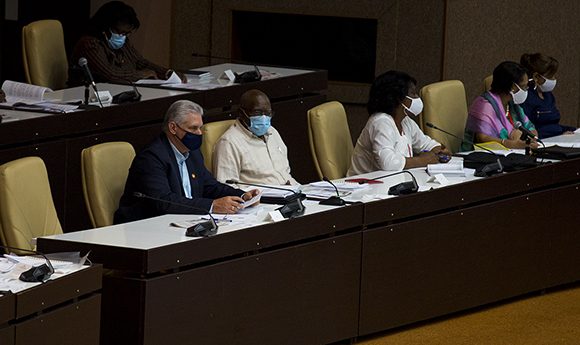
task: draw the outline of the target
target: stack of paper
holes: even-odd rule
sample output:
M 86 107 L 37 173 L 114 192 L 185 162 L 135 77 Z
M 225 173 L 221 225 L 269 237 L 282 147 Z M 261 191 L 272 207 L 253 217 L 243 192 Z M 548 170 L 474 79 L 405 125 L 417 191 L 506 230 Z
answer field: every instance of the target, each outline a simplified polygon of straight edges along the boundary
M 179 76 L 174 72 L 172 72 L 168 79 L 165 80 L 161 79 L 141 79 L 134 83 L 136 84 L 143 85 L 159 85 L 174 84 L 178 84 L 182 83 L 182 82 Z
M 454 176 L 461 177 L 465 176 L 465 171 L 463 165 L 463 161 L 453 161 L 448 163 L 432 164 L 427 164 L 427 173 L 430 175 L 442 174 L 446 176 Z
M 286 197 L 300 192 L 300 186 L 281 185 L 279 186 L 271 186 L 279 189 L 261 188 L 263 187 L 257 188 L 262 191 L 262 197 Z
M 213 75 L 208 71 L 190 70 L 186 73 L 186 76 L 189 83 L 197 82 L 200 83 L 208 83 L 213 79 Z
M 320 181 L 314 182 L 309 184 L 310 186 L 318 188 L 325 189 L 335 190 L 335 186 L 339 191 L 346 192 L 350 192 L 363 189 L 368 188 L 368 184 L 363 184 L 340 181 L 333 182 L 332 184 L 326 181 Z
M 2 89 L 6 95 L 6 102 L 1 104 L 2 107 L 10 107 L 23 110 L 58 113 L 63 113 L 73 111 L 77 109 L 79 105 L 74 105 L 63 103 L 57 100 L 46 100 L 45 95 L 50 93 L 53 91 L 46 87 L 6 80 L 2 85 Z

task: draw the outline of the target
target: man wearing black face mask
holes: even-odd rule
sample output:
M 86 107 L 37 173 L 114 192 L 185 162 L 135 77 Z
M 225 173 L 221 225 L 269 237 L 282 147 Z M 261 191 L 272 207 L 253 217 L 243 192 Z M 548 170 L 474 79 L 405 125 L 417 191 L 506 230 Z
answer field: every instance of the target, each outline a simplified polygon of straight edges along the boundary
M 214 213 L 235 213 L 242 207 L 242 203 L 258 194 L 258 190 L 244 191 L 218 182 L 205 168 L 203 158 L 199 149 L 202 141 L 201 131 L 203 108 L 192 101 L 181 100 L 172 104 L 166 113 L 163 124 L 163 133 L 136 156 L 131 166 L 123 195 L 114 218 L 116 224 L 147 218 L 169 213 L 185 214 L 196 213 L 191 206 L 199 209 Z M 151 197 L 169 201 L 170 203 L 135 197 L 133 193 L 141 193 Z M 191 207 L 184 207 L 176 204 L 187 205 Z

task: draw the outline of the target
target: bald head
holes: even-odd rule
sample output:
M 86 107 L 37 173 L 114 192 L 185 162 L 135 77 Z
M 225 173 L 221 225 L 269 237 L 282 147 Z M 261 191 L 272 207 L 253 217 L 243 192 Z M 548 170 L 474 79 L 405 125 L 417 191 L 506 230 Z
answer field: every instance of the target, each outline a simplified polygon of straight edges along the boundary
M 251 90 L 247 91 L 241 96 L 240 102 L 240 106 L 246 113 L 248 115 L 255 113 L 266 113 L 270 114 L 272 111 L 270 101 L 268 97 L 265 93 L 261 91 L 256 89 Z

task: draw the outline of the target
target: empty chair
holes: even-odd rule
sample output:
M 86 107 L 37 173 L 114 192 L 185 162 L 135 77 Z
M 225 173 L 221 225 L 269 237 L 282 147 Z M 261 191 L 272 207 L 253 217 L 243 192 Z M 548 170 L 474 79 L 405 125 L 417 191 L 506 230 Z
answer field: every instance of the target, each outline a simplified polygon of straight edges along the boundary
M 311 151 L 313 158 L 314 164 L 320 179 L 324 177 L 331 179 L 337 179 L 345 177 L 350 165 L 353 150 L 353 146 L 346 114 L 345 110 L 341 103 L 335 101 L 331 101 L 320 105 L 313 108 L 308 111 L 308 133 Z
M 118 208 L 120 199 L 123 193 L 131 164 L 135 155 L 135 151 L 132 145 L 127 142 L 108 142 L 85 148 L 81 153 L 81 160 L 83 189 L 86 206 L 92 223 L 94 227 L 100 227 L 112 225 L 114 213 Z
M 68 62 L 64 42 L 64 38 L 62 24 L 57 20 L 41 20 L 30 23 L 22 28 L 22 50 L 25 75 L 27 82 L 31 84 L 47 87 L 55 90 L 65 88 L 68 76 Z
M 421 90 L 421 96 L 424 103 L 424 107 L 421 119 L 423 125 L 424 133 L 439 142 L 443 144 L 452 152 L 459 152 L 461 145 L 461 140 L 424 125 L 429 122 L 440 128 L 453 134 L 460 138 L 463 138 L 468 111 L 464 86 L 462 82 L 458 80 L 448 80 L 426 85 Z
M 204 158 L 204 164 L 209 171 L 213 173 L 213 152 L 215 144 L 219 139 L 225 132 L 236 120 L 222 120 L 224 121 L 219 121 L 207 123 L 202 127 L 203 139 L 201 147 L 201 151 Z
M 483 92 L 489 91 L 491 89 L 491 85 L 493 80 L 493 75 L 488 75 L 490 76 L 485 77 L 483 81 L 484 85 L 484 89 Z
M 0 166 L 0 238 L 3 244 L 8 246 L 31 250 L 35 247 L 31 240 L 37 237 L 62 233 L 62 228 L 57 215 L 53 201 L 46 168 L 41 158 L 37 157 L 26 157 L 9 162 Z

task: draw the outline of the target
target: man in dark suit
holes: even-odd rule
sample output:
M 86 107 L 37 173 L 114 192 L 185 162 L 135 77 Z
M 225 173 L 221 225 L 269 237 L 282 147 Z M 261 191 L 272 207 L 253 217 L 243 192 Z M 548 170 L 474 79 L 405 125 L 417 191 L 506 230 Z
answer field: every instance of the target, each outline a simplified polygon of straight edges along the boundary
M 184 214 L 212 212 L 213 213 L 235 213 L 243 206 L 240 204 L 258 194 L 256 189 L 246 192 L 218 182 L 205 167 L 200 150 L 202 139 L 201 133 L 203 108 L 195 103 L 181 99 L 170 106 L 165 116 L 163 124 L 163 133 L 139 153 L 132 162 L 124 192 L 114 218 L 115 224 L 143 219 L 169 213 Z M 174 203 L 165 202 L 136 197 L 135 192 Z

